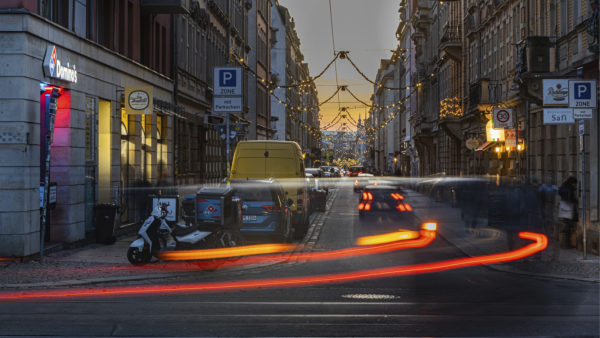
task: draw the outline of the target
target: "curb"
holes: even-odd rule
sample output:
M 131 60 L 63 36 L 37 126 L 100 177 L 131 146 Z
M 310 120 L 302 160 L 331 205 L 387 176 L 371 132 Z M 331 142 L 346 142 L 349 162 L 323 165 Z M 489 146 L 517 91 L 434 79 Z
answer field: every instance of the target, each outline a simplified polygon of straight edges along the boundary
M 55 288 L 81 286 L 106 283 L 143 281 L 167 279 L 178 278 L 184 277 L 189 271 L 167 274 L 157 274 L 141 276 L 139 275 L 134 276 L 114 277 L 79 279 L 66 280 L 53 282 L 42 282 L 14 284 L 0 284 L 0 290 L 17 289 L 42 288 Z M 309 227 L 311 230 L 299 244 L 311 248 L 309 241 L 313 240 L 315 236 L 319 234 L 325 216 L 329 214 L 330 208 L 337 194 L 333 193 L 329 197 L 327 201 L 328 209 L 324 212 L 312 215 L 314 226 Z M 244 266 L 236 269 L 235 267 L 229 270 L 234 272 L 245 271 L 249 271 L 271 267 L 279 265 L 283 263 L 290 263 L 290 261 L 278 262 L 262 264 L 257 266 Z M 294 252 L 290 252 L 290 257 L 292 257 Z M 294 261 L 291 263 L 298 263 L 298 261 Z
M 600 278 L 583 277 L 546 273 L 542 273 L 512 268 L 505 265 L 501 266 L 492 264 L 482 266 L 484 266 L 500 272 L 510 273 L 535 277 L 556 279 L 577 281 L 600 284 Z M 461 252 L 470 257 L 475 257 L 484 254 L 489 254 L 476 247 L 463 240 L 452 239 L 441 231 L 438 230 L 438 234 L 445 240 L 461 251 Z M 420 197 L 431 201 L 431 199 L 413 190 L 412 193 L 416 194 Z M 441 203 L 437 203 L 444 208 L 448 207 Z M 456 222 L 452 223 L 448 223 L 453 226 L 457 224 Z M 480 252 L 480 254 L 474 254 L 474 251 Z M 500 264 L 506 264 L 505 262 Z

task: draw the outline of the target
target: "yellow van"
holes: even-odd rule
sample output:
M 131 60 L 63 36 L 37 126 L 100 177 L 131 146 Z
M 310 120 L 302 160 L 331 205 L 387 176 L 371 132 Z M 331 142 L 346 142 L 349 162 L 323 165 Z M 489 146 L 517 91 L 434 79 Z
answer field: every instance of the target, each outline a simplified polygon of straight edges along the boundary
M 237 145 L 233 159 L 230 178 L 238 180 L 243 179 L 266 179 L 273 178 L 280 182 L 284 189 L 287 198 L 292 200 L 291 210 L 295 239 L 301 239 L 308 229 L 308 194 L 301 148 L 296 142 L 286 141 L 240 141 Z

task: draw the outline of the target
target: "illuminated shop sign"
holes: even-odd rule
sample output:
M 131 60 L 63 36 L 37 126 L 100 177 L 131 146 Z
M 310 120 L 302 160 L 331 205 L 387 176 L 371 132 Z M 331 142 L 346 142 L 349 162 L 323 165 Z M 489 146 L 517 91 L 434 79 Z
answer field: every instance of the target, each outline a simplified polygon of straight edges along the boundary
M 77 83 L 77 73 L 76 66 L 69 63 L 63 64 L 60 59 L 58 59 L 56 50 L 56 46 L 49 46 L 46 52 L 43 65 L 44 74 L 48 77 L 54 78 L 69 82 Z

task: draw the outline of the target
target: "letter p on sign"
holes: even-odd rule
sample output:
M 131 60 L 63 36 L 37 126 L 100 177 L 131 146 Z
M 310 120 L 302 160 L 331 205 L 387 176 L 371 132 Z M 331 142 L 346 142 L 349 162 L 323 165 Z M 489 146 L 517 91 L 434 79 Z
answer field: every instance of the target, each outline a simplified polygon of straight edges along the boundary
M 235 87 L 236 85 L 236 74 L 235 70 L 220 70 L 220 77 L 219 75 L 220 81 L 221 81 L 220 86 L 225 87 Z
M 582 99 L 587 100 L 591 99 L 591 84 L 589 83 L 576 83 L 575 86 L 575 99 Z

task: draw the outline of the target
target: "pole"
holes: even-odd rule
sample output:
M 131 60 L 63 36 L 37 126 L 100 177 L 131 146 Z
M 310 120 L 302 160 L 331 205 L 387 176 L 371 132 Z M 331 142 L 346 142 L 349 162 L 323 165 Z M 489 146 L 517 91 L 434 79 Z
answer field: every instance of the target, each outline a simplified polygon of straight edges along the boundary
M 586 240 L 586 204 L 585 171 L 585 158 L 584 135 L 580 131 L 580 140 L 581 162 L 581 184 L 582 206 L 582 222 L 583 244 L 583 259 L 585 260 L 587 259 Z M 579 122 L 583 124 L 583 120 Z
M 46 149 L 45 169 L 44 186 L 43 202 L 41 219 L 40 252 L 40 263 L 43 263 L 43 256 L 45 236 L 45 231 L 47 219 L 49 192 L 50 157 L 51 147 L 53 140 L 53 136 L 54 124 L 57 106 L 57 99 L 59 95 L 58 88 L 53 88 L 51 93 L 49 107 L 49 126 L 46 138 L 47 142 Z
M 227 166 L 227 182 L 229 182 L 230 172 L 231 167 L 230 166 L 230 145 L 231 141 L 230 134 L 230 113 L 228 112 L 225 114 L 226 118 L 226 146 Z

